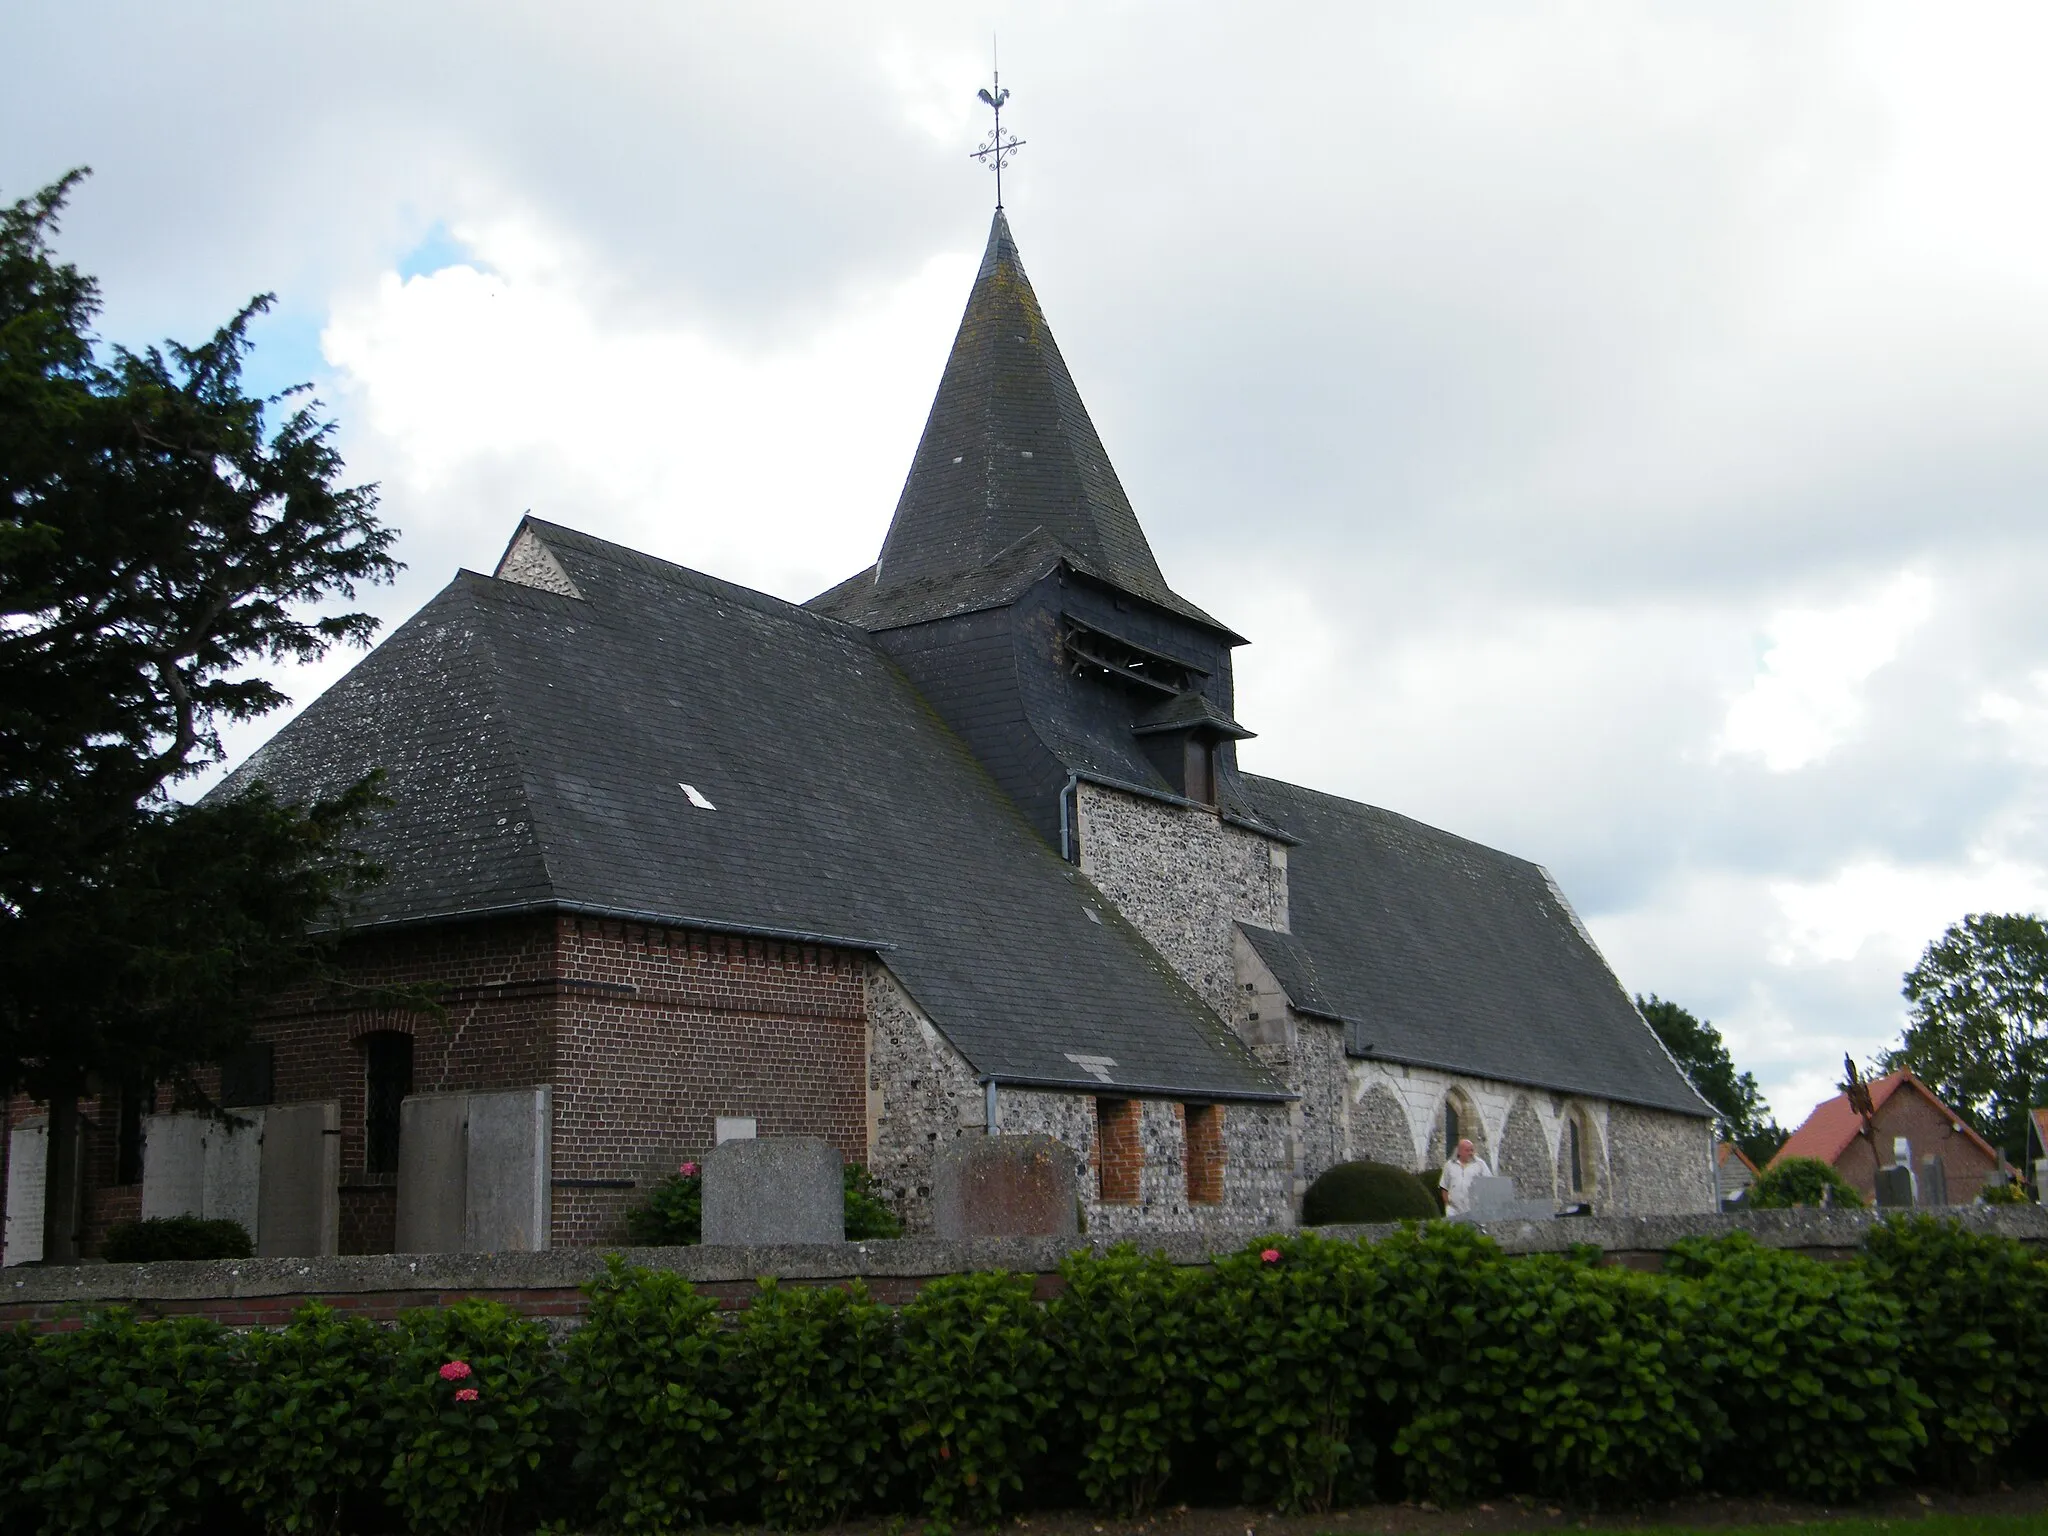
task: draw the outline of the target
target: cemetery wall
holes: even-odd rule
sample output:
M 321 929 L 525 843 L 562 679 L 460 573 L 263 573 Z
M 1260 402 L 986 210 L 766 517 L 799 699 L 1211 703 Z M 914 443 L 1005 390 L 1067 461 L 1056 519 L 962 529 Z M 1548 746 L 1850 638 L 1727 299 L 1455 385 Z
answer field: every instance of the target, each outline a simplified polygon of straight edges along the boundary
M 538 1317 L 572 1319 L 584 1309 L 580 1286 L 604 1270 L 604 1250 L 560 1249 L 538 1253 L 394 1255 L 13 1269 L 0 1274 L 0 1326 L 66 1327 L 88 1311 L 119 1303 L 145 1316 L 203 1315 L 234 1326 L 274 1325 L 309 1298 L 384 1320 L 408 1309 L 482 1295 Z M 1060 1258 L 1081 1247 L 1103 1250 L 1115 1239 L 1106 1233 L 1083 1238 L 910 1239 L 785 1247 L 712 1247 L 624 1250 L 632 1262 L 673 1271 L 728 1305 L 744 1304 L 763 1275 L 798 1284 L 864 1283 L 879 1300 L 899 1303 L 940 1275 L 997 1269 L 1034 1275 L 1041 1298 L 1056 1293 Z M 1556 1252 L 1584 1242 L 1602 1248 L 1609 1262 L 1654 1270 L 1680 1238 L 1746 1231 L 1766 1246 L 1828 1259 L 1853 1258 L 1877 1215 L 1868 1211 L 1793 1210 L 1707 1215 L 1496 1222 L 1481 1226 L 1508 1253 Z M 1949 1213 L 1970 1230 L 2011 1236 L 2048 1253 L 2048 1209 L 1973 1206 Z M 1202 1265 L 1243 1247 L 1260 1234 L 1244 1230 L 1150 1234 L 1143 1245 L 1185 1265 Z M 1330 1236 L 1384 1236 L 1392 1227 L 1322 1228 Z

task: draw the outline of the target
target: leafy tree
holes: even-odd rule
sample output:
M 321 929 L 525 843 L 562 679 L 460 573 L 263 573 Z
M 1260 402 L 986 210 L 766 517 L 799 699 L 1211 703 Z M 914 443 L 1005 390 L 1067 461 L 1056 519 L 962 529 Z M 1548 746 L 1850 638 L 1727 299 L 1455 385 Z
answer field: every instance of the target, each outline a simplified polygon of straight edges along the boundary
M 249 663 L 312 660 L 338 641 L 366 645 L 376 624 L 368 613 L 318 611 L 397 571 L 371 487 L 342 488 L 332 429 L 299 392 L 253 400 L 240 387 L 249 324 L 271 301 L 259 296 L 200 346 L 102 347 L 90 329 L 100 307 L 96 281 L 52 255 L 60 213 L 81 170 L 0 211 L 0 1090 L 21 1088 L 51 1104 L 57 1146 L 74 1098 L 93 1082 L 177 1079 L 240 1043 L 259 1000 L 306 974 L 317 953 L 307 931 L 375 873 L 350 847 L 351 833 L 376 799 L 373 781 L 337 787 L 328 800 L 282 806 L 261 787 L 181 806 L 170 791 L 221 757 L 220 725 L 260 717 L 287 699 Z
M 1723 1138 L 1734 1141 L 1759 1168 L 1784 1144 L 1788 1134 L 1776 1123 L 1752 1073 L 1738 1072 L 1719 1031 L 1678 1004 L 1653 995 L 1635 997 L 1636 1006 L 1699 1093 L 1717 1113 Z
M 1831 1165 L 1821 1159 L 1806 1157 L 1790 1157 L 1782 1160 L 1765 1169 L 1751 1185 L 1745 1202 L 1751 1209 L 1771 1209 L 1830 1204 L 1846 1208 L 1862 1208 L 1866 1203 L 1861 1194 Z
M 2048 924 L 2033 914 L 1983 914 L 1967 915 L 1926 948 L 1917 966 L 1905 975 L 1903 993 L 1911 1004 L 1911 1018 L 1899 1045 L 1879 1058 L 1885 1070 L 1910 1069 L 2016 1163 L 2024 1158 L 2027 1109 L 2048 1099 Z

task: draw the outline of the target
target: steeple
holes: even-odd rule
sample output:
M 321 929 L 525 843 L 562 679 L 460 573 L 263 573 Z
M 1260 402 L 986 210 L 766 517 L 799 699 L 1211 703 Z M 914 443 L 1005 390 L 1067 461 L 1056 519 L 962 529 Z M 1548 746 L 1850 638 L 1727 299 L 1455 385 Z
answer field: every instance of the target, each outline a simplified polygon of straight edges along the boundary
M 995 212 L 988 244 L 875 572 L 874 591 L 930 590 L 985 572 L 993 560 L 1029 544 L 1043 544 L 1078 570 L 1130 594 L 1215 625 L 1169 589 L 1041 311 L 1002 209 Z

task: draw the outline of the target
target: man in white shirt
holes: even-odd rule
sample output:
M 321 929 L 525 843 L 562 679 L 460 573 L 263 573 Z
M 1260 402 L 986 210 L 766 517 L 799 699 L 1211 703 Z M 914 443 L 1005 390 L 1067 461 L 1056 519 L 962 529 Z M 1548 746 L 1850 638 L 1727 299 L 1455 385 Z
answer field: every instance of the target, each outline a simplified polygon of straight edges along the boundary
M 1477 1156 L 1475 1147 L 1471 1139 L 1461 1139 L 1457 1144 L 1454 1156 L 1444 1164 L 1440 1180 L 1445 1202 L 1446 1216 L 1454 1218 L 1465 1215 L 1469 1212 L 1472 1187 L 1478 1178 L 1493 1176 L 1486 1160 Z

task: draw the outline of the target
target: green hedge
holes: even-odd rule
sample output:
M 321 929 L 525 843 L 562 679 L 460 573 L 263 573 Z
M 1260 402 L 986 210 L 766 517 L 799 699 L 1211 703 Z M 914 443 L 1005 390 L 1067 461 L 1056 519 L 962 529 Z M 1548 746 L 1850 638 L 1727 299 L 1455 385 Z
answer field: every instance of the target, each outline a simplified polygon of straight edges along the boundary
M 1832 1265 L 1735 1238 L 1681 1243 L 1660 1274 L 1601 1266 L 1593 1252 L 1510 1258 L 1468 1227 L 1427 1222 L 1372 1245 L 1301 1234 L 1264 1240 L 1205 1269 L 1182 1269 L 1128 1247 L 1066 1260 L 1060 1294 L 1041 1305 L 1029 1277 L 987 1273 L 940 1278 L 894 1309 L 853 1288 L 762 1286 L 744 1311 L 724 1310 L 675 1275 L 608 1263 L 582 1326 L 556 1342 L 536 1323 L 485 1301 L 419 1311 L 384 1329 L 312 1304 L 282 1331 L 235 1333 L 192 1319 L 143 1323 L 116 1309 L 69 1333 L 0 1335 L 0 1530 L 61 1532 L 231 1529 L 243 1512 L 272 1531 L 321 1533 L 360 1526 L 454 1533 L 534 1526 L 660 1531 L 708 1520 L 798 1528 L 883 1511 L 987 1524 L 1023 1502 L 1071 1499 L 1134 1517 L 1168 1499 L 1245 1501 L 1304 1513 L 1401 1496 L 1455 1502 L 1519 1492 L 1590 1505 L 1709 1490 L 1846 1500 L 1916 1475 L 1967 1483 L 2020 1460 L 2048 1427 L 2048 1263 L 2015 1243 L 1905 1216 L 1876 1227 L 1860 1260 Z

